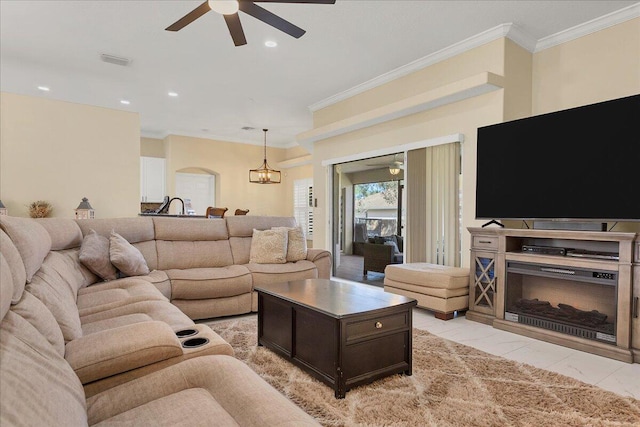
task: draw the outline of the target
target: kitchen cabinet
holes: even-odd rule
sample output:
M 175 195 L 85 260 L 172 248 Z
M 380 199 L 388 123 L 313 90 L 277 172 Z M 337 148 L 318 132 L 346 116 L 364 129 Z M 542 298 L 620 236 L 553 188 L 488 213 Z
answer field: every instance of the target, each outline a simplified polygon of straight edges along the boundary
M 165 185 L 166 179 L 166 174 L 165 170 L 166 166 L 166 162 L 164 158 L 148 157 L 140 157 L 140 186 L 141 202 L 148 203 L 162 203 L 166 193 L 166 189 Z

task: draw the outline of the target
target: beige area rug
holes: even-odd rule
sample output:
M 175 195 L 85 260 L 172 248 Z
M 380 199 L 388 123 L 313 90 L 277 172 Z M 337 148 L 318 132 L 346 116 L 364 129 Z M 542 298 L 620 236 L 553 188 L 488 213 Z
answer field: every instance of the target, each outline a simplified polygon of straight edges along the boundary
M 565 376 L 515 362 L 440 338 L 425 331 L 414 329 L 413 344 L 413 376 L 395 375 L 348 391 L 344 400 L 335 399 L 333 390 L 270 351 L 256 345 L 257 320 L 253 318 L 209 323 L 211 327 L 233 346 L 237 357 L 246 363 L 263 378 L 325 426 L 594 426 L 640 426 L 640 401 L 623 397 Z

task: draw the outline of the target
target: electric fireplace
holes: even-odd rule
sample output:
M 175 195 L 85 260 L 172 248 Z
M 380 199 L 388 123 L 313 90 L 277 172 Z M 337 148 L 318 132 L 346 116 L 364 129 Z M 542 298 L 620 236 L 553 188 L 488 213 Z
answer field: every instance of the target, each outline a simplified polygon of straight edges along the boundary
M 619 274 L 615 271 L 566 267 L 525 262 L 508 261 L 506 267 L 505 312 L 504 319 L 510 321 L 580 337 L 616 345 L 617 282 Z

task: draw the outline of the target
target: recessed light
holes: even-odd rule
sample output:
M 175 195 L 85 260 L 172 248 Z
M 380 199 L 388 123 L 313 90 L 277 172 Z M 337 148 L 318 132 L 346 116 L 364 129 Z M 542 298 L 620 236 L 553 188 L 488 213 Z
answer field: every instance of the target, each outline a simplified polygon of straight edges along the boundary
M 128 100 L 120 100 L 120 103 L 125 105 L 129 105 L 130 103 L 130 101 Z
M 47 92 L 50 91 L 50 88 L 45 86 L 38 86 L 37 88 L 38 90 Z
M 278 45 L 277 42 L 269 40 L 264 43 L 266 47 L 276 47 Z
M 173 97 L 177 97 L 178 95 L 178 93 L 174 92 L 168 92 L 168 96 Z

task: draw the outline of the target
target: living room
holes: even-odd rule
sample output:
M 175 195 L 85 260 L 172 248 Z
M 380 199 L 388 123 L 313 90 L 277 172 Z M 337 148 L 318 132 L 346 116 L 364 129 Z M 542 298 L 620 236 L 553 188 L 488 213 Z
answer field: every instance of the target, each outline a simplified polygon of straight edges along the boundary
M 51 69 L 51 82 L 43 82 L 44 71 L 36 72 L 20 59 L 19 49 L 32 41 L 13 32 L 28 19 L 20 14 L 8 15 L 2 1 L 2 81 L 0 137 L 0 198 L 12 216 L 28 217 L 26 206 L 37 199 L 52 202 L 54 218 L 71 218 L 82 197 L 88 197 L 97 218 L 136 217 L 140 212 L 140 156 L 163 157 L 166 163 L 166 195 L 176 195 L 174 174 L 199 169 L 216 177 L 216 206 L 250 209 L 250 216 L 292 216 L 295 180 L 313 179 L 313 238 L 308 247 L 333 251 L 334 205 L 331 184 L 327 177 L 331 167 L 348 159 L 365 158 L 446 143 L 458 143 L 461 147 L 461 200 L 460 267 L 472 266 L 472 237 L 466 227 L 478 227 L 484 223 L 475 216 L 476 137 L 478 127 L 633 95 L 640 93 L 640 3 L 621 2 L 587 19 L 574 18 L 575 24 L 542 38 L 528 36 L 529 29 L 505 22 L 448 44 L 446 48 L 417 55 L 415 61 L 394 66 L 373 77 L 352 82 L 307 103 L 307 128 L 269 123 L 264 112 L 250 123 L 235 117 L 227 117 L 234 132 L 205 125 L 207 112 L 187 111 L 201 119 L 196 129 L 162 128 L 162 120 L 191 108 L 187 105 L 176 107 L 170 98 L 157 102 L 164 113 L 154 123 L 135 106 L 114 105 L 129 94 L 114 92 L 112 107 L 92 102 L 89 93 L 113 90 L 99 88 L 104 81 L 145 81 L 132 73 L 93 68 L 94 77 L 75 76 L 76 69 Z M 503 346 L 507 336 L 460 318 L 445 323 L 419 313 L 413 324 L 435 333 L 449 330 L 469 341 L 469 334 L 499 335 Z M 269 163 L 282 171 L 282 185 L 257 185 L 248 182 L 248 171 L 262 163 L 265 138 Z M 640 233 L 639 222 L 620 222 L 614 227 L 617 232 Z M 62 93 L 66 85 L 75 85 L 88 95 L 72 100 Z M 640 389 L 627 383 L 615 392 L 639 398 Z M 180 18 L 174 11 L 191 8 L 172 5 L 171 13 L 163 12 L 161 17 Z M 616 365 L 607 374 L 620 370 L 626 378 L 638 373 Z M 251 110 L 252 102 L 265 103 L 256 95 L 256 101 L 244 100 L 239 109 Z M 235 48 L 226 34 L 221 33 L 229 51 Z M 35 88 L 46 83 L 52 87 L 48 93 Z M 73 77 L 69 84 L 58 77 L 67 73 Z M 205 82 L 206 91 L 223 83 Z M 294 60 L 314 62 L 311 58 L 302 56 Z M 252 125 L 255 129 L 240 131 L 243 125 Z M 182 100 L 196 94 L 181 92 Z M 216 98 L 214 89 L 203 97 Z M 514 228 L 522 228 L 520 223 L 506 223 Z M 202 55 L 206 42 L 194 54 Z M 168 25 L 171 19 L 153 24 Z M 523 153 L 534 147 L 521 147 Z M 157 59 L 156 68 L 165 64 Z M 270 127 L 265 136 L 261 128 Z M 601 7 L 609 2 L 595 2 Z

